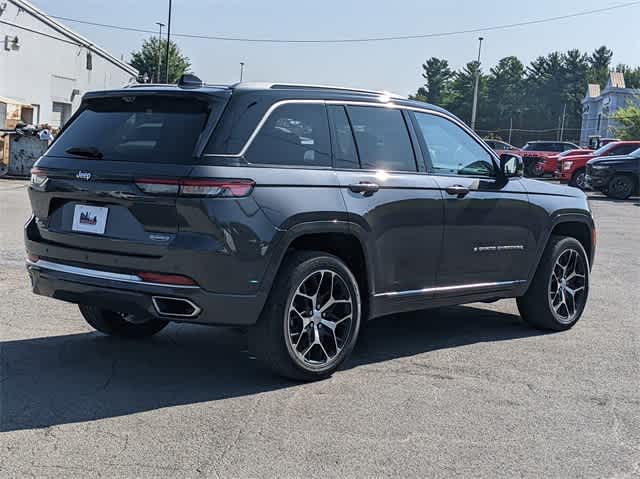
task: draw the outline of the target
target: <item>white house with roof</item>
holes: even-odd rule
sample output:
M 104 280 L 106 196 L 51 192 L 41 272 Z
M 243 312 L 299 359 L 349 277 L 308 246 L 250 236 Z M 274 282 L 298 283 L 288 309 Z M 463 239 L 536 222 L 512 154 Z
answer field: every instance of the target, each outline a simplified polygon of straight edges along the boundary
M 607 85 L 602 92 L 599 84 L 589 84 L 586 96 L 582 101 L 583 109 L 580 144 L 587 145 L 591 136 L 598 136 L 604 138 L 615 135 L 615 128 L 619 126 L 612 117 L 616 111 L 630 104 L 640 105 L 640 89 L 626 88 L 623 72 L 611 72 Z
M 0 0 L 0 97 L 4 97 L 6 102 L 32 105 L 33 109 L 24 109 L 34 118 L 25 118 L 29 123 L 40 124 L 47 123 L 55 127 L 61 126 L 78 106 L 84 93 L 88 91 L 121 87 L 129 83 L 137 77 L 138 73 L 135 69 L 53 19 L 25 0 Z M 0 101 L 0 129 L 4 124 L 2 105 Z

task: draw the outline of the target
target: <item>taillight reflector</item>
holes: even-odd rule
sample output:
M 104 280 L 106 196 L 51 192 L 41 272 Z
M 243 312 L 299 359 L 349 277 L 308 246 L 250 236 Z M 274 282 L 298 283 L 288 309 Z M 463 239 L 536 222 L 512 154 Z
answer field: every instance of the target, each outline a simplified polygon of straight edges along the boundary
M 186 179 L 182 180 L 174 179 L 148 178 L 141 178 L 136 180 L 137 186 L 143 191 L 150 194 L 167 195 L 173 195 L 197 197 L 241 197 L 248 196 L 252 191 L 255 184 L 254 180 L 242 179 Z
M 136 274 L 145 281 L 152 283 L 168 284 L 184 286 L 193 286 L 198 284 L 192 279 L 186 276 L 170 274 L 166 274 L 147 272 L 140 272 Z

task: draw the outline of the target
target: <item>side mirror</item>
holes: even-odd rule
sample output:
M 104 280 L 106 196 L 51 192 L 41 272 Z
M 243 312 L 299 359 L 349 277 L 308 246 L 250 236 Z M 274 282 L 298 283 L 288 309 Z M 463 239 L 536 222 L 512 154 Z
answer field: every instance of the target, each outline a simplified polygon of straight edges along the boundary
M 517 155 L 508 153 L 504 153 L 500 155 L 500 169 L 502 174 L 505 178 L 518 177 L 522 177 L 524 173 L 524 163 L 521 157 Z

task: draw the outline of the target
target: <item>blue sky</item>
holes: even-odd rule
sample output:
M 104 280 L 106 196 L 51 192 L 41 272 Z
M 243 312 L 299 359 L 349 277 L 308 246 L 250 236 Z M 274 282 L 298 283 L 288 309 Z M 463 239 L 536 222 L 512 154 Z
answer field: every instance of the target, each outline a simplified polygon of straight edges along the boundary
M 466 0 L 433 1 L 329 0 L 316 1 L 290 0 L 173 0 L 173 32 L 273 38 L 345 38 L 438 32 L 510 23 L 566 14 L 620 4 L 626 1 L 546 0 L 496 0 L 489 2 Z M 456 69 L 477 56 L 477 34 L 463 34 L 444 38 L 409 40 L 363 44 L 298 45 L 256 44 L 188 39 L 178 39 L 181 49 L 192 60 L 192 70 L 206 81 L 228 83 L 237 81 L 240 61 L 246 62 L 245 79 L 253 81 L 276 81 L 321 83 L 387 90 L 403 94 L 414 92 L 421 83 L 421 63 L 430 56 L 446 57 Z M 525 62 L 554 50 L 577 48 L 590 51 L 604 43 L 614 51 L 614 62 L 640 65 L 640 38 L 637 34 L 640 17 L 640 4 L 614 11 L 537 25 L 484 33 L 483 62 L 486 68 L 505 56 L 515 55 Z M 156 29 L 155 21 L 166 23 L 167 0 L 31 0 L 48 14 L 149 29 Z M 145 34 L 116 31 L 72 23 L 66 24 L 117 56 L 124 55 L 125 59 L 141 44 Z

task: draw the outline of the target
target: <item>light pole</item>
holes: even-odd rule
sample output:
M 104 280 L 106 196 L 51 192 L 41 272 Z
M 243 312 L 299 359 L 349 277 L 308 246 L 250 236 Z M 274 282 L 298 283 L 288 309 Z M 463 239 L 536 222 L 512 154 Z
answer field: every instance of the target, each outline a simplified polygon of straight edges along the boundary
M 162 38 L 162 29 L 165 25 L 165 24 L 161 22 L 157 22 L 155 23 L 159 26 L 158 49 L 158 53 L 157 58 L 158 56 L 156 75 L 155 82 L 160 84 L 161 80 L 161 64 L 162 50 L 161 46 Z
M 169 0 L 168 22 L 167 27 L 167 40 L 165 58 L 165 69 L 166 67 L 165 81 L 168 85 L 169 81 L 169 53 L 170 41 L 171 27 L 172 5 L 172 0 Z
M 480 73 L 480 63 L 482 42 L 484 39 L 483 37 L 479 37 L 478 59 L 476 65 L 475 83 L 473 97 L 473 101 L 471 123 L 471 129 L 475 130 L 476 119 L 477 111 L 478 93 Z
M 245 62 L 240 62 L 240 82 L 244 81 L 243 80 L 243 74 L 244 70 Z

